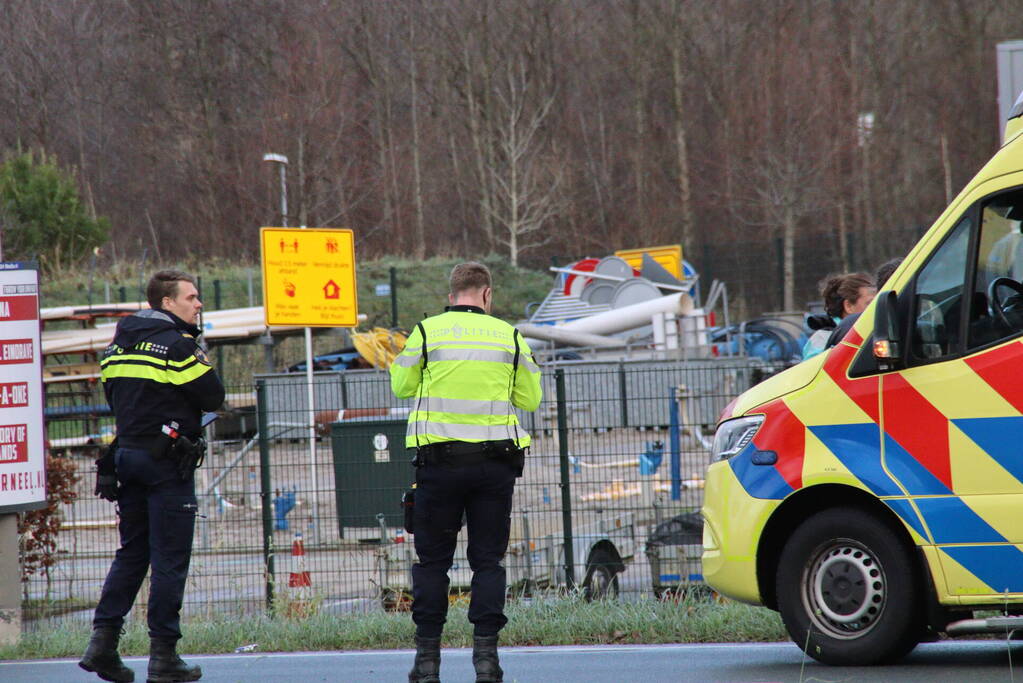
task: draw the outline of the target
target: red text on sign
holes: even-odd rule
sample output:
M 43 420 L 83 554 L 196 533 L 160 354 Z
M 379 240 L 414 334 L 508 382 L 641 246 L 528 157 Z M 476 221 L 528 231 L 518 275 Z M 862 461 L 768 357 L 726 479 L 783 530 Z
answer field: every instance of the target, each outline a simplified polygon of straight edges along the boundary
M 28 382 L 15 382 L 13 383 L 0 383 L 0 408 L 15 407 L 23 407 L 28 405 Z
M 28 451 L 27 446 L 27 427 L 24 423 L 19 425 L 0 425 L 0 464 L 27 462 Z
M 0 297 L 0 322 L 7 321 L 19 321 L 34 320 L 38 319 L 38 310 L 37 299 L 35 295 L 17 296 Z
M 9 364 L 32 363 L 34 359 L 34 347 L 31 339 L 12 339 L 0 341 L 0 364 Z

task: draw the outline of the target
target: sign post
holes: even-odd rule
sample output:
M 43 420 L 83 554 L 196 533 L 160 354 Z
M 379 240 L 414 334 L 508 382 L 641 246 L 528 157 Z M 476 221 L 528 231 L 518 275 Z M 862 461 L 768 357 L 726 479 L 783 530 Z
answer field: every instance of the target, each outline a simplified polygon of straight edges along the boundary
M 320 542 L 320 525 L 318 517 L 318 478 L 315 461 L 316 445 L 311 327 L 356 327 L 358 320 L 353 231 L 345 229 L 302 228 L 298 229 L 263 227 L 261 231 L 261 247 L 265 320 L 267 325 L 300 325 L 305 326 L 307 395 L 313 518 L 315 541 Z
M 19 637 L 21 628 L 20 574 L 16 512 L 45 508 L 47 502 L 43 416 L 42 367 L 40 334 L 38 269 L 34 263 L 0 262 L 0 643 L 13 643 Z

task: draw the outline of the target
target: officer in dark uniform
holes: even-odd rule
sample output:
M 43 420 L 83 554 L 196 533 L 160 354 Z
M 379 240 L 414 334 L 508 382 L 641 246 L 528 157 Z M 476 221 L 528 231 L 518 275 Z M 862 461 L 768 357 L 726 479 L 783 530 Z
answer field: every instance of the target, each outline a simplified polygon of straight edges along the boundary
M 190 560 L 197 503 L 194 488 L 194 471 L 203 450 L 201 412 L 217 410 L 224 400 L 224 388 L 197 339 L 201 331 L 195 326 L 201 306 L 194 276 L 178 271 L 166 270 L 155 273 L 147 285 L 147 299 L 151 308 L 122 319 L 101 361 L 103 389 L 116 417 L 117 438 L 111 449 L 117 476 L 105 479 L 102 462 L 97 487 L 98 494 L 118 505 L 120 544 L 102 590 L 93 623 L 93 635 L 79 666 L 109 681 L 133 682 L 135 673 L 124 665 L 116 651 L 121 629 L 150 566 L 152 570 L 148 608 L 148 624 L 151 646 L 147 680 L 156 683 L 199 680 L 201 667 L 186 665 L 175 652 L 180 635 L 180 612 Z

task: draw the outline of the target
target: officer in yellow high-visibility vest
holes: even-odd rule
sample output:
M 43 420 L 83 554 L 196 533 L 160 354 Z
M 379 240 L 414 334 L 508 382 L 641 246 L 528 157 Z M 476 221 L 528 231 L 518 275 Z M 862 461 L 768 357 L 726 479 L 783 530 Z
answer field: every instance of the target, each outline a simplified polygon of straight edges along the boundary
M 497 653 L 498 632 L 508 622 L 504 614 L 506 575 L 501 562 L 509 542 L 511 505 L 515 479 L 521 475 L 530 436 L 519 425 L 513 406 L 533 412 L 541 400 L 540 371 L 525 340 L 510 324 L 489 315 L 492 303 L 491 272 L 482 264 L 471 262 L 456 265 L 450 275 L 450 304 L 443 314 L 426 318 L 412 332 L 403 351 L 390 367 L 392 390 L 400 398 L 415 398 L 407 427 L 406 447 L 417 449 L 413 532 L 418 561 L 412 568 L 413 598 L 412 616 L 416 626 L 416 660 L 409 677 L 411 683 L 439 682 L 440 640 L 448 606 L 448 571 L 452 565 L 457 536 L 464 515 L 468 533 L 468 559 L 473 573 L 468 617 L 474 626 L 473 660 L 477 683 L 495 683 L 504 680 Z

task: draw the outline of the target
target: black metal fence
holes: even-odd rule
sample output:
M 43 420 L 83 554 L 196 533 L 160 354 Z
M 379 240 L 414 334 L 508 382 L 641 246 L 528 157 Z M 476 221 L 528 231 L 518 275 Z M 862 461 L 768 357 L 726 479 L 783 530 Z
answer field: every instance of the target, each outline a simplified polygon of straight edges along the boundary
M 415 476 L 403 441 L 409 402 L 393 398 L 387 373 L 371 370 L 317 373 L 310 388 L 303 374 L 260 375 L 251 386 L 230 388 L 224 415 L 209 428 L 210 452 L 195 481 L 200 508 L 184 610 L 186 614 L 243 613 L 266 609 L 341 612 L 407 607 L 414 550 L 401 525 L 400 496 Z M 699 580 L 700 527 L 691 514 L 699 509 L 713 426 L 724 405 L 763 376 L 764 368 L 751 359 L 679 361 L 570 362 L 543 366 L 544 400 L 537 411 L 519 416 L 533 438 L 525 471 L 515 490 L 511 546 L 505 560 L 512 594 L 577 587 L 595 596 L 619 592 L 624 599 L 663 593 Z M 92 496 L 91 459 L 69 450 L 83 474 L 76 503 L 64 507 L 55 565 L 26 582 L 27 619 L 51 614 L 57 604 L 69 611 L 62 618 L 89 618 L 117 542 L 115 506 Z M 451 574 L 453 591 L 468 590 L 469 576 L 462 533 Z M 145 595 L 136 602 L 136 610 L 145 610 Z

